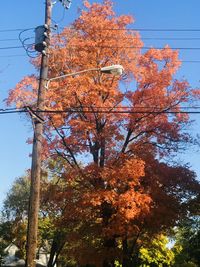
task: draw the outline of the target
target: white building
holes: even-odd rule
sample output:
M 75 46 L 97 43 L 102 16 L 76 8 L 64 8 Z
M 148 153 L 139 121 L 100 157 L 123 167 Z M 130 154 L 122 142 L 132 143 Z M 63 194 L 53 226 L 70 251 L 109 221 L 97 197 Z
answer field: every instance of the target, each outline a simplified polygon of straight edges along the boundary
M 25 261 L 16 257 L 16 252 L 20 250 L 19 249 L 15 244 L 10 244 L 9 246 L 5 248 L 4 253 L 5 251 L 6 255 L 3 260 L 2 265 L 3 266 L 23 266 L 25 265 Z M 48 261 L 49 257 L 49 253 L 48 255 L 44 248 L 40 248 L 39 251 L 38 256 L 36 260 L 36 265 L 39 266 L 47 266 Z

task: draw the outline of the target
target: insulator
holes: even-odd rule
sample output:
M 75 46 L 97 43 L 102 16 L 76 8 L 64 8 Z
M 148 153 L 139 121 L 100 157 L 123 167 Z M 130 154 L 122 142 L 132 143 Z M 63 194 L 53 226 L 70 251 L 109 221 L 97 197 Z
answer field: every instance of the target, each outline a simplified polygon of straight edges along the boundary
M 43 50 L 40 52 L 44 55 L 47 55 L 45 50 Z
M 47 47 L 47 44 L 44 40 L 43 42 L 43 46 L 46 47 Z

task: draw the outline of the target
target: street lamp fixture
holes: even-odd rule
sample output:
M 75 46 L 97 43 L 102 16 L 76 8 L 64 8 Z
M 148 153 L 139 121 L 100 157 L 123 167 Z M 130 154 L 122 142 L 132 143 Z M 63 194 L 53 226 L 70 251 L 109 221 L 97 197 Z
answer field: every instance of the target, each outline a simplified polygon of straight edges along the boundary
M 108 66 L 100 68 L 100 72 L 102 73 L 106 73 L 116 75 L 122 75 L 122 74 L 124 70 L 123 66 L 121 65 L 110 65 L 112 66 Z
M 110 74 L 115 75 L 122 75 L 124 69 L 122 65 L 110 65 L 112 66 L 108 66 L 100 68 L 92 68 L 76 72 L 72 73 L 66 74 L 59 76 L 51 78 L 47 81 L 46 88 L 47 89 L 48 89 L 49 83 L 52 81 L 63 78 L 71 76 L 73 76 L 88 72 L 93 71 L 98 71 L 102 73 Z

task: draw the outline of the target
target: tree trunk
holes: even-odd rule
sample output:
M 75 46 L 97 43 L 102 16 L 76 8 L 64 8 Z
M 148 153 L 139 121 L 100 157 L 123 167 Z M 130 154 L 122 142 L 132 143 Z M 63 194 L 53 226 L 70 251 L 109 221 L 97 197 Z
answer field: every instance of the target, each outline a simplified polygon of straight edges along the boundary
M 103 267 L 114 267 L 115 266 L 114 261 L 110 261 L 106 259 L 105 259 L 103 263 Z
M 51 247 L 50 256 L 48 263 L 47 267 L 48 266 L 49 267 L 53 267 L 54 263 L 54 259 L 56 255 L 57 249 L 58 251 L 57 243 L 54 239 Z
M 132 261 L 131 256 L 129 252 L 127 239 L 124 239 L 122 243 L 123 249 L 123 254 L 122 263 L 122 267 L 135 267 L 132 263 Z

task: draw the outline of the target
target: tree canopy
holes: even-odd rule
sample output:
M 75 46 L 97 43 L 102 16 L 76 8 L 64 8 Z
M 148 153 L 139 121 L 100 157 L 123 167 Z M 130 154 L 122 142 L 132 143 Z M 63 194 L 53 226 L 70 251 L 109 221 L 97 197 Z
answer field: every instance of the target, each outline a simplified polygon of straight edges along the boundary
M 193 144 L 195 140 L 187 130 L 190 123 L 189 115 L 181 111 L 182 107 L 191 103 L 199 98 L 198 90 L 192 89 L 186 80 L 178 80 L 173 77 L 181 64 L 178 55 L 178 51 L 174 51 L 168 45 L 160 49 L 152 48 L 142 53 L 143 43 L 138 32 L 128 29 L 129 24 L 133 22 L 133 18 L 129 16 L 116 16 L 113 10 L 111 2 L 106 0 L 102 4 L 85 2 L 79 16 L 70 27 L 66 27 L 60 34 L 53 35 L 49 52 L 49 78 L 55 77 L 83 70 L 117 64 L 122 64 L 126 73 L 120 77 L 110 76 L 97 71 L 91 71 L 84 74 L 51 81 L 46 92 L 44 116 L 45 120 L 43 146 L 43 156 L 44 162 L 51 157 L 56 161 L 62 157 L 61 179 L 63 184 L 46 185 L 51 189 L 52 194 L 47 193 L 50 211 L 60 214 L 57 224 L 61 227 L 71 222 L 76 226 L 74 236 L 83 236 L 77 247 L 82 248 L 86 247 L 88 252 L 94 251 L 99 265 L 113 260 L 113 255 L 117 255 L 124 266 L 130 266 L 139 250 L 142 240 L 147 240 L 160 231 L 175 225 L 179 219 L 187 215 L 189 198 L 196 196 L 199 192 L 199 184 L 194 173 L 185 166 L 169 164 L 165 161 L 189 144 Z M 37 74 L 24 77 L 10 92 L 7 103 L 14 104 L 18 107 L 30 106 L 35 110 L 37 91 Z M 40 65 L 40 59 L 31 61 L 38 71 Z

